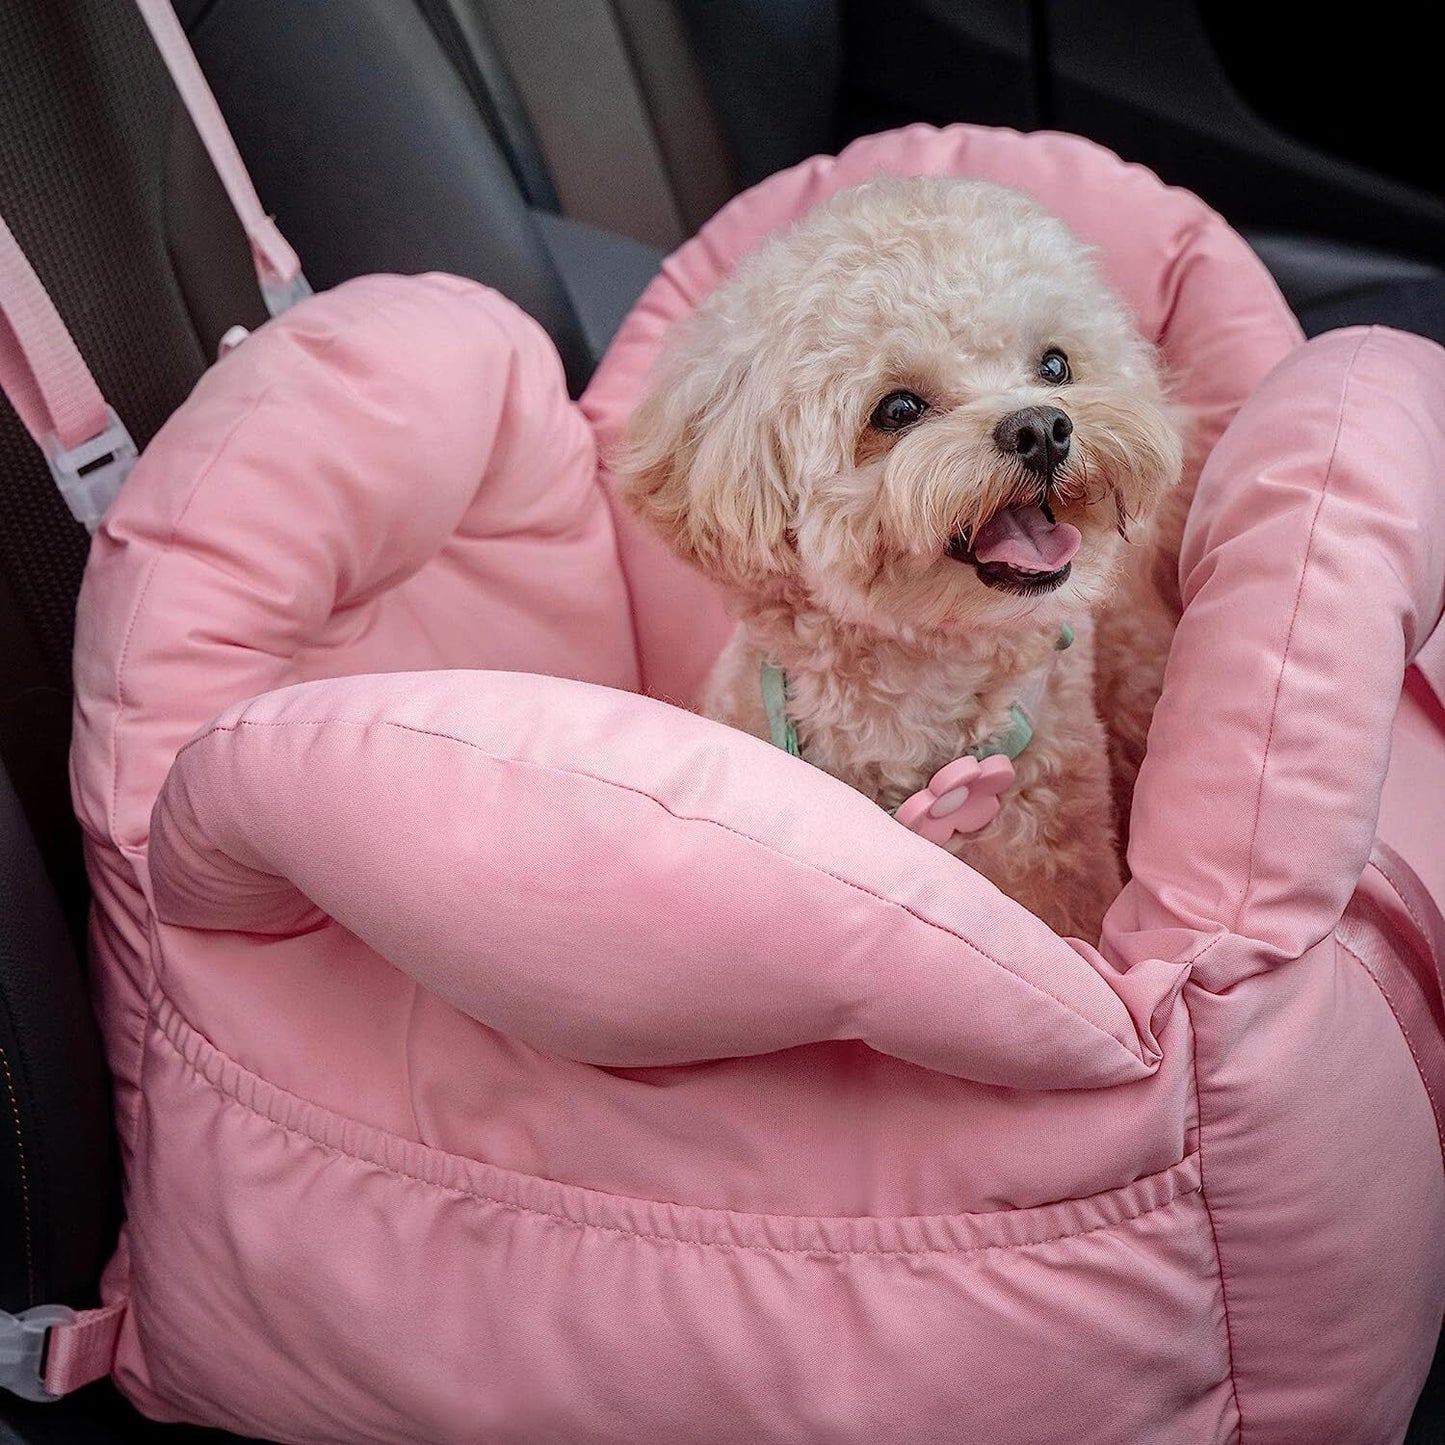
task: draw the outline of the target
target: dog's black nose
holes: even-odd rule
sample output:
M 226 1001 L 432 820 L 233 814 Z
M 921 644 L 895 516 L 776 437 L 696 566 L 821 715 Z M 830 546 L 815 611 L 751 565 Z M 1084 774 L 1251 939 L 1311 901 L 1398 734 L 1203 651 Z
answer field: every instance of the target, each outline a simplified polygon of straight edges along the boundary
M 1046 480 L 1064 463 L 1070 451 L 1073 423 L 1065 411 L 1053 406 L 1035 406 L 1019 410 L 1002 417 L 994 431 L 995 442 L 1003 452 L 1016 457 L 1028 471 Z

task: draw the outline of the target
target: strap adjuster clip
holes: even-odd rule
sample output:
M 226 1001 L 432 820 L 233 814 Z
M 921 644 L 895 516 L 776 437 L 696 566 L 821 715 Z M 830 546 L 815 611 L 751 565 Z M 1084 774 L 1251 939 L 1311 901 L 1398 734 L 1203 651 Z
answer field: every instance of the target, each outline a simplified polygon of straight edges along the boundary
M 137 450 L 124 424 L 112 408 L 106 407 L 107 425 L 101 433 L 70 448 L 60 446 L 58 439 L 52 436 L 45 451 L 51 473 L 57 487 L 75 518 L 93 533 L 137 460 Z
M 288 281 L 269 271 L 258 272 L 258 284 L 269 315 L 276 318 L 292 306 L 312 296 L 313 291 L 304 274 L 300 270 Z
M 76 1318 L 76 1312 L 65 1306 L 45 1305 L 31 1308 L 15 1316 L 0 1309 L 0 1386 L 29 1401 L 51 1402 L 61 1398 L 46 1389 L 43 1372 L 49 1331 L 53 1326 L 72 1324 Z

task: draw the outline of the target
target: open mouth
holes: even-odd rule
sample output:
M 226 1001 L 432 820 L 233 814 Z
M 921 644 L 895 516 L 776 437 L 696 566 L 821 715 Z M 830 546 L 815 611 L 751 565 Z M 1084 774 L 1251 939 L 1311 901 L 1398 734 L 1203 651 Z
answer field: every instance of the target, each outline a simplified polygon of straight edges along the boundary
M 1056 522 L 1047 499 L 1039 503 L 1002 508 L 970 535 L 962 532 L 949 539 L 948 556 L 973 567 L 985 586 L 1019 595 L 1038 595 L 1055 590 L 1067 580 L 1083 537 L 1071 524 Z

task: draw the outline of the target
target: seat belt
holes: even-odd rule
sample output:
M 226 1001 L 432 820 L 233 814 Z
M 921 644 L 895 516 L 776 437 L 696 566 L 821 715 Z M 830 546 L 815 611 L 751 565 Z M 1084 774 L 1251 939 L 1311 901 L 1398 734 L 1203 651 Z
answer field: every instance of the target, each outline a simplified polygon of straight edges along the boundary
M 56 485 L 74 517 L 92 533 L 136 460 L 136 448 L 126 428 L 105 399 L 45 289 L 4 220 L 0 216 L 0 387 L 45 457 Z
M 56 486 L 74 517 L 93 533 L 137 459 L 135 444 L 121 420 L 107 403 L 46 290 L 4 220 L 0 216 L 0 387 L 45 457 Z M 169 0 L 135 1 L 219 176 L 250 244 L 260 290 L 272 317 L 312 293 L 295 252 L 262 207 L 243 162 Z M 236 327 L 223 342 L 223 350 L 236 343 Z
M 138 7 L 250 243 L 260 290 L 270 315 L 274 317 L 312 293 L 296 253 L 264 210 L 218 105 L 169 0 L 135 0 Z

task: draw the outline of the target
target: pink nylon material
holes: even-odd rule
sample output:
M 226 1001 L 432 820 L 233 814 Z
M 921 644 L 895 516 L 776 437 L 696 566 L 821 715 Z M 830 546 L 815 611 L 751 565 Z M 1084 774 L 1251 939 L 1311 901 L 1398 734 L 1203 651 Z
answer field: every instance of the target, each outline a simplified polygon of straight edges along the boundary
M 1445 962 L 1445 920 L 1435 902 L 1396 853 L 1378 840 L 1360 889 L 1338 931 L 1339 941 L 1371 974 L 1389 1003 L 1418 1067 L 1435 1116 L 1437 1133 L 1445 1152 L 1445 1006 L 1442 966 Z
M 57 438 L 61 447 L 70 448 L 101 434 L 107 426 L 107 404 L 48 294 L 4 221 L 0 216 L 0 391 L 8 398 L 36 444 L 48 450 Z
M 62 1396 L 108 1376 L 112 1368 L 125 1310 L 123 1303 L 80 1312 L 72 1323 L 51 1328 L 48 1339 L 44 1383 L 51 1395 Z
M 250 243 L 261 282 L 291 283 L 302 273 L 299 259 L 270 216 L 264 211 L 243 161 L 181 25 L 169 0 L 135 0 Z
M 284 1439 L 344 1442 L 830 1442 L 1369 1442 L 1402 1436 L 1445 1303 L 1445 1177 L 1434 1109 L 1438 1021 L 1399 998 L 1422 981 L 1429 931 L 1368 863 L 1402 677 L 1440 615 L 1445 352 L 1391 333 L 1347 334 L 1306 345 L 1248 248 L 1196 201 L 1080 141 L 959 128 L 882 136 L 779 176 L 725 209 L 653 284 L 578 410 L 541 332 L 500 298 L 454 278 L 369 278 L 300 305 L 219 364 L 157 438 L 97 538 L 79 610 L 74 781 L 96 895 L 95 967 L 127 1167 L 127 1225 L 105 1298 L 129 1300 L 114 1375 L 147 1413 Z M 1057 938 L 989 885 L 825 775 L 772 748 L 636 693 L 690 695 L 727 623 L 719 599 L 611 511 L 596 441 L 615 441 L 661 335 L 767 230 L 878 167 L 991 174 L 1042 194 L 1098 247 L 1201 418 L 1200 487 L 1182 571 L 1190 600 L 1136 805 L 1136 869 L 1098 948 Z M 1445 737 L 1422 712 L 1396 814 L 1439 843 Z

